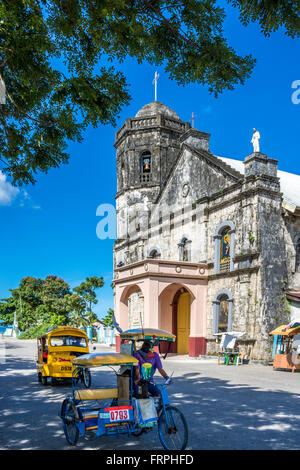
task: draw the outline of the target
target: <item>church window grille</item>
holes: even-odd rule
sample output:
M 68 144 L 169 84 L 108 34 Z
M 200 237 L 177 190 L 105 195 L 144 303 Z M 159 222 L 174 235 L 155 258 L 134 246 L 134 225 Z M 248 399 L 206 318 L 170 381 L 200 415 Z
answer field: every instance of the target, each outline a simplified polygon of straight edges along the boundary
M 183 256 L 183 261 L 189 261 L 189 254 L 187 240 L 184 240 L 183 245 L 183 252 L 182 250 Z
M 228 227 L 223 230 L 221 234 L 220 253 L 220 272 L 226 272 L 230 271 L 230 259 L 231 239 L 230 228 Z
M 233 300 L 232 295 L 230 291 L 226 289 L 221 289 L 215 296 L 213 302 L 213 334 L 224 333 L 232 330 L 232 320 L 233 304 Z
M 221 333 L 228 331 L 229 308 L 229 303 L 228 298 L 227 296 L 223 296 L 219 299 L 220 301 L 219 307 L 218 322 L 218 332 Z
M 296 244 L 296 255 L 295 266 L 295 270 L 296 272 L 300 272 L 300 237 L 299 237 Z
M 143 182 L 147 182 L 151 181 L 152 177 L 152 157 L 150 152 L 145 152 L 141 155 L 140 166 L 140 181 Z
M 170 213 L 170 230 L 174 229 L 174 213 Z
M 149 254 L 149 258 L 155 259 L 159 259 L 160 257 L 160 252 L 158 250 L 154 248 L 154 249 L 151 250 Z
M 190 240 L 184 236 L 181 241 L 178 245 L 179 249 L 179 257 L 180 261 L 189 262 L 191 259 L 191 240 Z
M 227 220 L 222 222 L 217 228 L 214 237 L 215 250 L 214 253 L 214 271 L 216 274 L 221 273 L 226 273 L 234 270 L 234 264 L 235 242 L 235 227 L 232 221 Z

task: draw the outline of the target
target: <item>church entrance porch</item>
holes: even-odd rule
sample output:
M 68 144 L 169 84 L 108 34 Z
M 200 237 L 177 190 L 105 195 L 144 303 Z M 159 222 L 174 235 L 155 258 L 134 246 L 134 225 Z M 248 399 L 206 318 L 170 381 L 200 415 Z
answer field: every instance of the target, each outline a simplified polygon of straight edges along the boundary
M 172 346 L 171 352 L 188 355 L 194 357 L 206 353 L 206 310 L 207 288 L 207 265 L 200 263 L 166 261 L 158 259 L 146 259 L 146 260 L 116 269 L 114 281 L 115 289 L 115 318 L 123 330 L 130 328 L 151 327 L 170 331 L 176 335 L 176 341 Z M 120 345 L 120 338 L 116 338 L 117 351 Z

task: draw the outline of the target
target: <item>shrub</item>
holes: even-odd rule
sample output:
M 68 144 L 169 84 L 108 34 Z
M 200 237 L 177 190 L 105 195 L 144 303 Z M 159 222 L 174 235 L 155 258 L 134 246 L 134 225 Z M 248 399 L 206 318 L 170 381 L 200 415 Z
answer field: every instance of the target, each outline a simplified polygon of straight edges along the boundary
M 28 329 L 21 333 L 18 337 L 18 339 L 34 339 L 40 336 L 45 334 L 49 329 L 50 328 L 50 324 L 43 324 L 41 325 L 40 325 L 28 328 Z

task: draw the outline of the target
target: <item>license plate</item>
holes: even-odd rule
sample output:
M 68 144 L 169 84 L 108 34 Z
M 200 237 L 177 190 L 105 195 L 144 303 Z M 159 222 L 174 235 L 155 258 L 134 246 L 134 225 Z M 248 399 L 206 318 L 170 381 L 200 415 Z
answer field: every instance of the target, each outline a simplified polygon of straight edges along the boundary
M 117 409 L 111 410 L 109 411 L 110 417 L 110 422 L 123 421 L 127 421 L 130 419 L 129 414 L 129 408 L 127 409 Z
M 71 371 L 72 369 L 72 367 L 68 366 L 62 366 L 61 369 L 61 371 Z

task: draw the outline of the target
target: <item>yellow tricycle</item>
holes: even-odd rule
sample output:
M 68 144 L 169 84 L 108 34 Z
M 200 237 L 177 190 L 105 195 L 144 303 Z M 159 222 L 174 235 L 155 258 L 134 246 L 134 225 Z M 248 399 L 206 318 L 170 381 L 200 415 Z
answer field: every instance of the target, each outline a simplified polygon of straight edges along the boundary
M 69 379 L 71 381 L 74 369 L 72 360 L 84 354 L 89 354 L 89 340 L 85 332 L 82 329 L 65 326 L 56 328 L 37 338 L 37 361 L 36 361 L 38 381 L 44 385 L 48 384 L 48 377 L 53 385 L 59 381 Z M 86 388 L 89 388 L 91 384 L 91 375 L 89 369 L 85 369 L 77 379 L 81 381 Z

